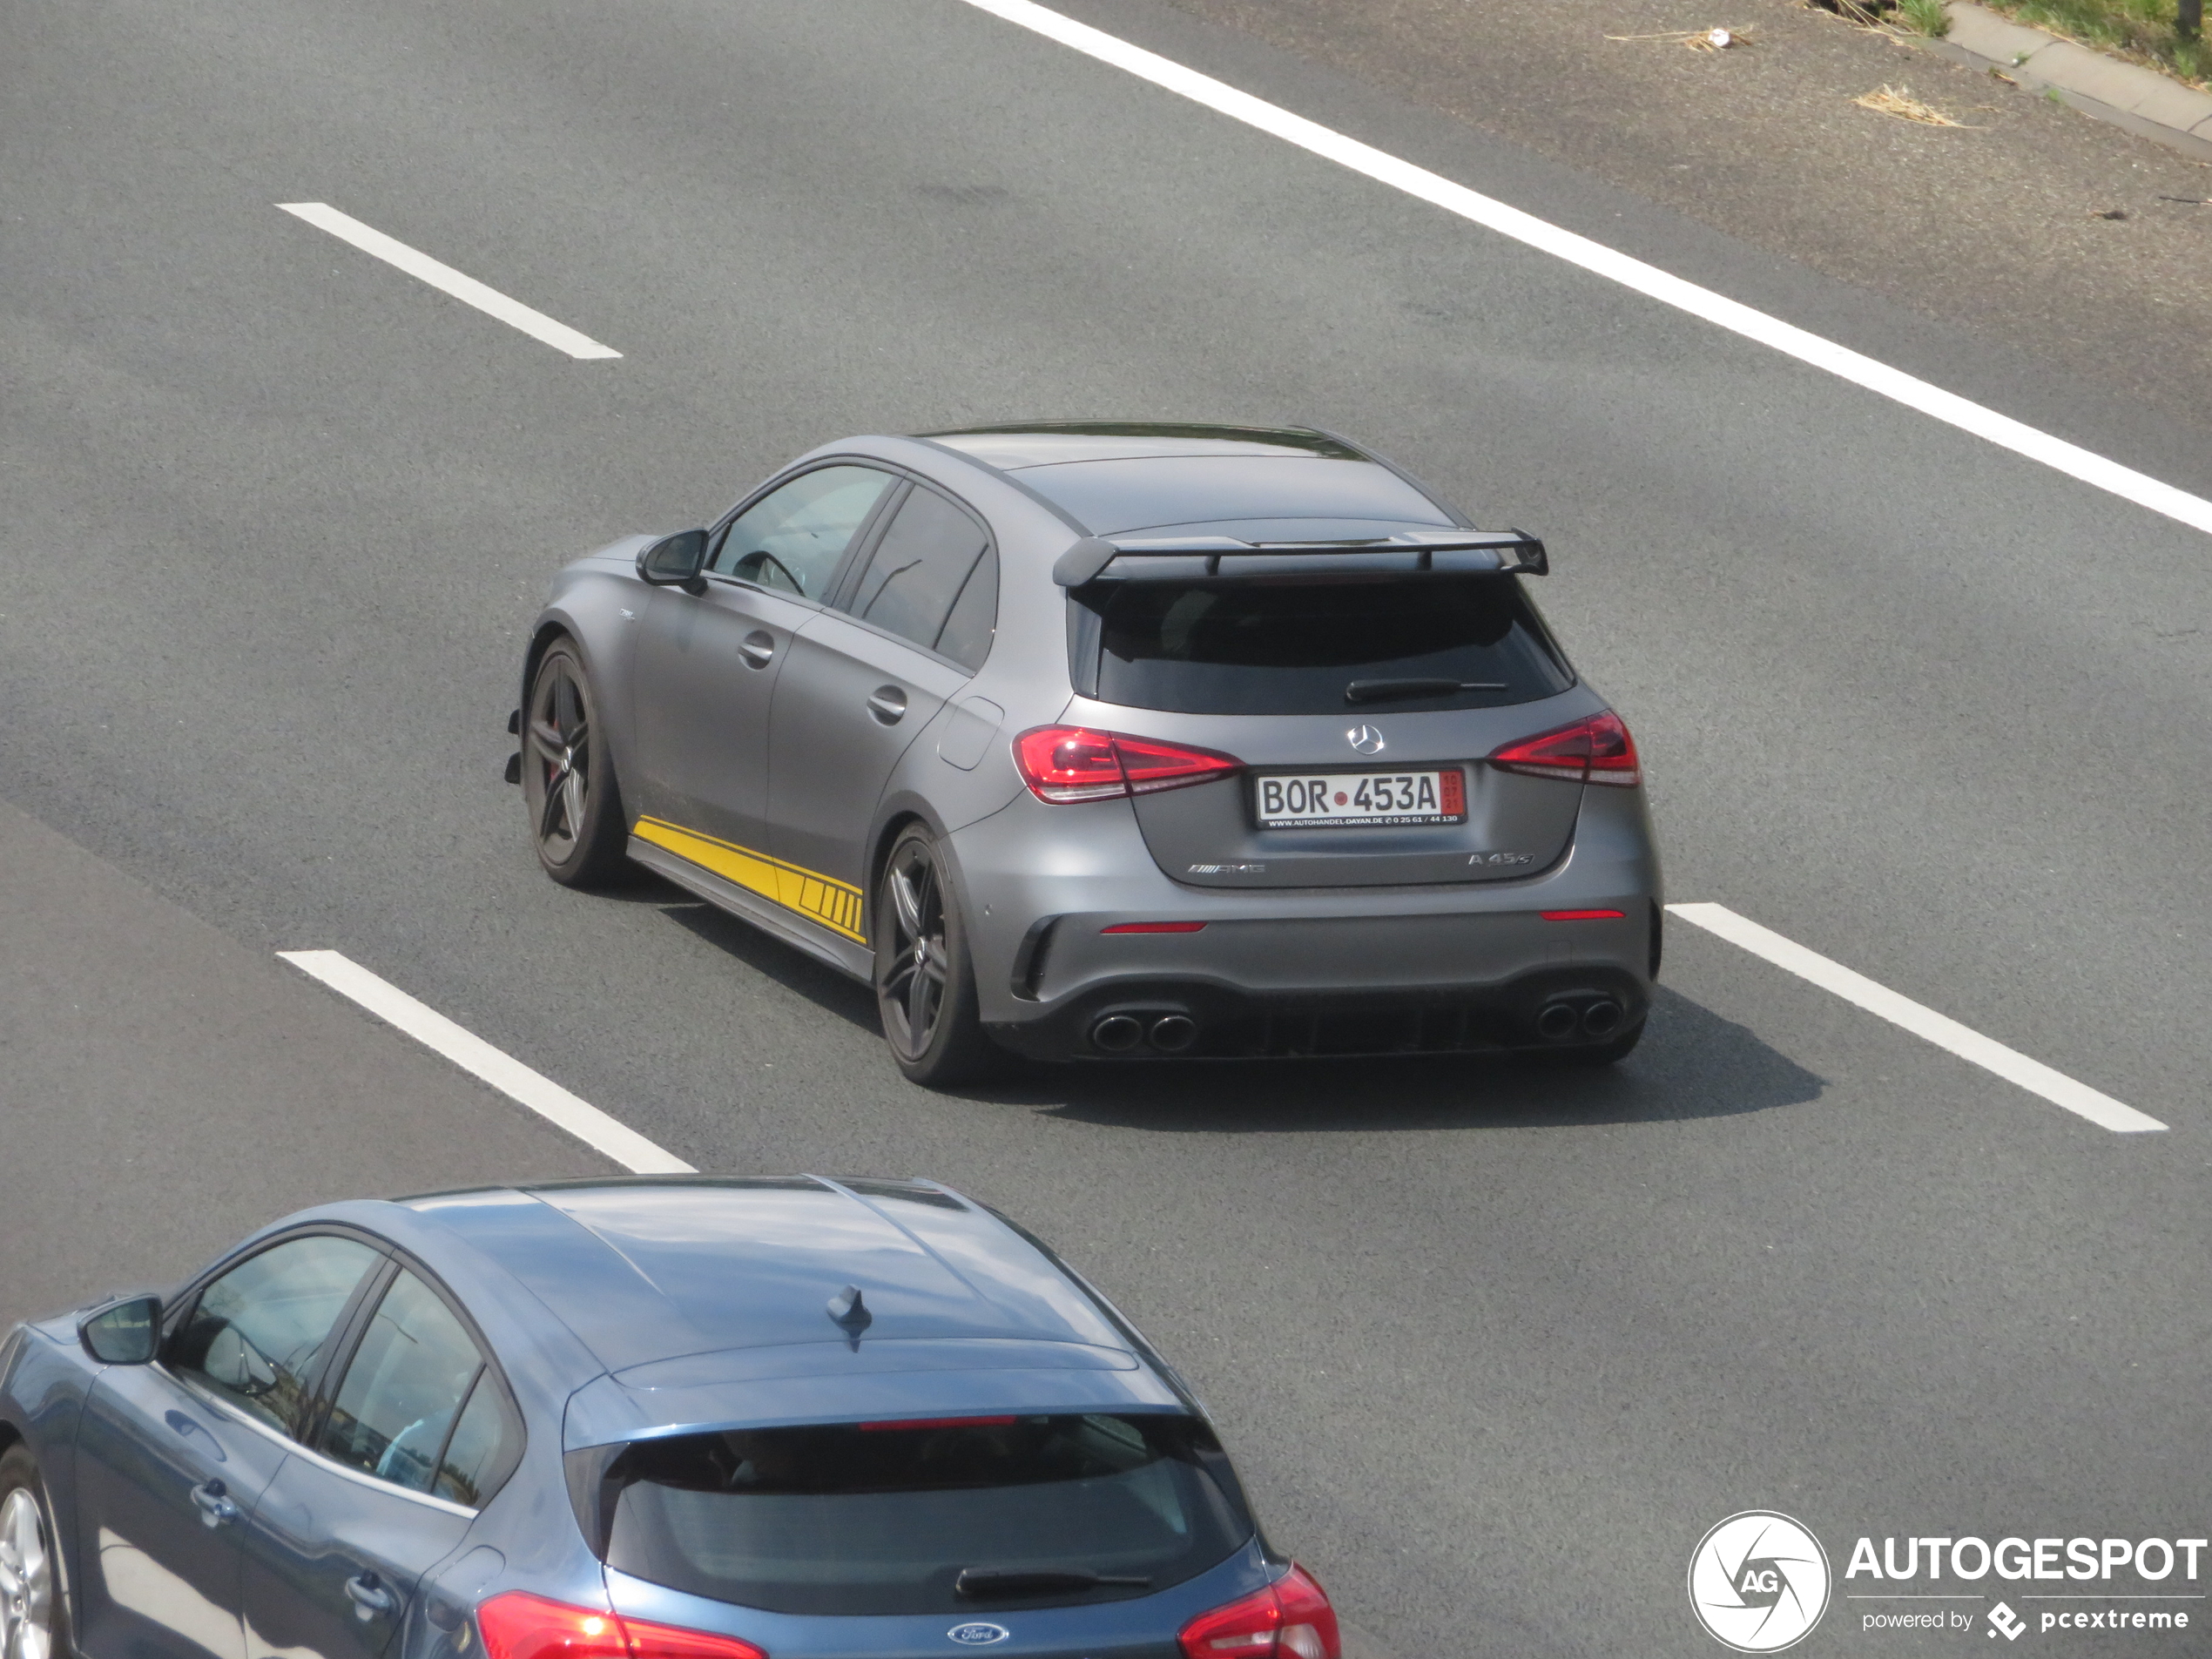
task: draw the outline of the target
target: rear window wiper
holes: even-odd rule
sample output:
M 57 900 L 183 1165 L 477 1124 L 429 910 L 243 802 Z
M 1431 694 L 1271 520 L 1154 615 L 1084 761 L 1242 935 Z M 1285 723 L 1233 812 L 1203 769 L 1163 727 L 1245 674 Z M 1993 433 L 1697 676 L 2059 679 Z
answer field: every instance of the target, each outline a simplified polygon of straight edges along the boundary
M 1084 1568 L 968 1568 L 959 1574 L 954 1583 L 955 1594 L 965 1596 L 1042 1595 L 1103 1587 L 1150 1588 L 1150 1576 L 1102 1575 Z
M 1353 679 L 1345 688 L 1345 701 L 1354 704 L 1393 699 L 1443 696 L 1469 691 L 1505 691 L 1510 688 L 1503 682 L 1466 682 L 1443 678 L 1391 678 Z

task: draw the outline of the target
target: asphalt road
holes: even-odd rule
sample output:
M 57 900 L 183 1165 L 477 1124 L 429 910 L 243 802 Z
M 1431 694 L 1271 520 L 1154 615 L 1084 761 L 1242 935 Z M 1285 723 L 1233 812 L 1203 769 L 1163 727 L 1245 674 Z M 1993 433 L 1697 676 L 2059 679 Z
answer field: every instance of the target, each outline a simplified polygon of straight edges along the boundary
M 704 1169 L 927 1173 L 1010 1210 L 1058 1243 L 1197 1378 L 1276 1534 L 1399 1655 L 1698 1655 L 1681 1581 L 1698 1535 L 1733 1510 L 1781 1507 L 1844 1550 L 1857 1534 L 2203 1534 L 2209 890 L 2199 819 L 2211 731 L 2203 536 L 1566 266 L 949 0 L 539 0 L 11 2 L 0 17 L 0 792 L 37 821 L 0 818 L 0 1317 L 185 1270 L 219 1242 L 308 1197 L 599 1166 L 591 1156 L 273 961 L 276 949 L 340 949 Z M 1204 419 L 1304 417 L 1363 436 L 1489 521 L 1541 529 L 1555 559 L 1540 597 L 1581 668 L 1623 711 L 1649 761 L 1673 899 L 1718 900 L 2168 1122 L 2165 1135 L 2110 1135 L 1710 937 L 1677 927 L 1652 1035 L 1612 1076 L 1467 1062 L 1035 1074 L 1015 1087 L 940 1096 L 897 1080 L 863 993 L 664 887 L 581 897 L 538 876 L 501 767 L 520 631 L 557 563 L 620 532 L 700 523 L 787 455 L 836 434 L 1066 413 Z M 2212 486 L 2205 439 L 2040 372 L 2030 342 L 1939 330 L 1617 191 L 1145 0 L 1084 0 L 1076 12 L 1409 158 L 2202 493 Z M 577 363 L 275 210 L 321 199 L 615 347 L 619 361 Z M 1882 1649 L 1838 1612 L 1814 1640 L 1826 1651 Z

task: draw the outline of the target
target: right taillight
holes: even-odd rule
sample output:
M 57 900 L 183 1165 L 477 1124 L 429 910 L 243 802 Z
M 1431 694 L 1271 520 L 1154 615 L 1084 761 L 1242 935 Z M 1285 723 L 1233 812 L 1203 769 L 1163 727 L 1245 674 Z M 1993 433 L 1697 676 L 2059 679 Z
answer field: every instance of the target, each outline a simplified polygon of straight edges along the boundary
M 608 1610 L 577 1607 L 518 1590 L 491 1597 L 476 1608 L 476 1621 L 488 1659 L 768 1659 L 763 1649 L 733 1637 L 620 1617 Z
M 1287 1575 L 1269 1586 L 1190 1621 L 1180 1632 L 1180 1642 L 1185 1659 L 1342 1659 L 1338 1621 L 1325 1591 L 1305 1570 L 1294 1565 Z
M 1608 710 L 1574 724 L 1501 747 L 1487 759 L 1493 768 L 1527 775 L 1618 786 L 1635 786 L 1641 782 L 1640 763 L 1632 737 L 1618 716 Z
M 1069 804 L 1136 795 L 1215 780 L 1242 772 L 1244 763 L 1228 755 L 1123 734 L 1057 725 L 1030 729 L 1015 738 L 1013 751 L 1018 771 L 1033 793 L 1050 804 Z

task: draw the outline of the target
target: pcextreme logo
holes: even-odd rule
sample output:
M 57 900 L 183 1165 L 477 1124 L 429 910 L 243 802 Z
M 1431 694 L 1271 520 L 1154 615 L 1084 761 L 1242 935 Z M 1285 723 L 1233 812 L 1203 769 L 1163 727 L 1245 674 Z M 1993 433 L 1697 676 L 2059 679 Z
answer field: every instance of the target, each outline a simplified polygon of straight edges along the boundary
M 1722 1644 L 1743 1653 L 1771 1654 L 1795 1645 L 1814 1629 L 1828 1605 L 1831 1572 L 1824 1550 L 1810 1531 L 1791 1518 L 1772 1512 L 1754 1510 L 1730 1516 L 1708 1531 L 1693 1553 L 1688 1578 L 1691 1607 L 1703 1627 Z

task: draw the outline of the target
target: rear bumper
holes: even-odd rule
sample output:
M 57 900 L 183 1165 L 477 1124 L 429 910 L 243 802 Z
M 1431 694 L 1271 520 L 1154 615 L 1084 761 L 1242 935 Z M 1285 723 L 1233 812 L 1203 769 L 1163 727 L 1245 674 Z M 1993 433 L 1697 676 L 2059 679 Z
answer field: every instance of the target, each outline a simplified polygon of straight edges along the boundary
M 1256 991 L 1207 978 L 1136 977 L 1094 984 L 1043 1007 L 1032 1020 L 986 1025 L 995 1040 L 1013 1051 L 1037 1060 L 1287 1057 L 1573 1049 L 1610 1041 L 1642 1022 L 1649 1011 L 1649 981 L 1613 965 L 1581 965 L 1541 969 L 1487 986 L 1453 981 L 1371 992 L 1342 988 L 1305 992 Z
M 1587 1045 L 1617 1036 L 1646 1016 L 1656 962 L 1660 877 L 1640 792 L 1588 790 L 1571 851 L 1548 872 L 1521 880 L 1414 888 L 1227 890 L 1184 887 L 1158 871 L 1123 802 L 1062 809 L 1022 800 L 952 837 L 986 1027 L 1004 1047 L 1038 1059 L 1450 1052 Z M 1107 934 L 1119 923 L 1170 921 L 1205 924 L 1192 933 Z M 1618 910 L 1618 918 L 1548 921 L 1546 911 Z M 1115 1026 L 1102 1035 L 1100 1022 L 1124 1014 L 1136 1022 Z

